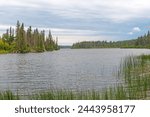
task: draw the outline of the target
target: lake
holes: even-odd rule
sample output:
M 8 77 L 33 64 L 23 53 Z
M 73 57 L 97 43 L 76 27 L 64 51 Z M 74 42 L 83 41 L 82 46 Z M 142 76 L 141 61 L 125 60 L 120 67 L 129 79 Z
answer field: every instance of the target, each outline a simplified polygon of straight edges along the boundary
M 23 94 L 33 93 L 41 91 L 45 91 L 49 89 L 62 89 L 79 91 L 95 89 L 96 90 L 100 90 L 107 87 L 114 85 L 117 83 L 121 82 L 117 75 L 120 63 L 125 57 L 129 56 L 134 56 L 144 54 L 150 54 L 150 49 L 60 49 L 62 50 L 51 52 L 39 53 L 17 54 L 8 54 L 0 55 L 0 91 L 10 90 L 14 92 L 18 92 L 20 95 Z

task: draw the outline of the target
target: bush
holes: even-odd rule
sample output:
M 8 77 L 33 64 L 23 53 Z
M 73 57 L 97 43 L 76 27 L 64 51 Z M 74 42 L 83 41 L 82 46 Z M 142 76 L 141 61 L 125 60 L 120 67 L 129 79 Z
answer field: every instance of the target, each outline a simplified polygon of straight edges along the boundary
M 9 50 L 10 50 L 10 48 L 9 44 L 5 42 L 1 39 L 0 40 L 0 50 L 6 50 L 4 51 Z

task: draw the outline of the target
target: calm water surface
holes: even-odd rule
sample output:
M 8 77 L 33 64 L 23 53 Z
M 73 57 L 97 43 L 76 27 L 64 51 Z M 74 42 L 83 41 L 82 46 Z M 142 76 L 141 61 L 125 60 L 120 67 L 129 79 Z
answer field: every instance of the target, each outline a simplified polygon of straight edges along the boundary
M 24 94 L 36 92 L 51 89 L 63 89 L 80 90 L 84 90 L 95 89 L 99 90 L 112 85 L 117 84 L 115 83 L 120 81 L 117 77 L 117 73 L 120 63 L 126 56 L 133 55 L 150 54 L 150 50 L 146 49 L 72 49 L 61 49 L 63 50 L 52 52 L 39 53 L 19 54 L 14 54 L 0 55 L 0 90 L 2 91 L 7 90 L 11 90 L 15 92 L 17 91 Z

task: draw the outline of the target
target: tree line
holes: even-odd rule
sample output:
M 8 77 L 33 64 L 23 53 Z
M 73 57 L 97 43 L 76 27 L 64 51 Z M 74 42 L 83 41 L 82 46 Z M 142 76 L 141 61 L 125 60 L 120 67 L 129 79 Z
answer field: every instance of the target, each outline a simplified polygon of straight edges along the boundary
M 72 46 L 72 48 L 150 48 L 150 33 L 148 30 L 148 34 L 147 32 L 144 36 L 141 36 L 136 39 L 121 41 L 108 41 L 110 42 L 106 41 L 86 41 L 74 43 Z
M 45 35 L 45 30 L 39 31 L 38 28 L 37 28 L 33 30 L 31 26 L 26 30 L 25 31 L 24 24 L 25 23 L 19 23 L 21 22 L 17 21 L 16 29 L 15 29 L 11 27 L 10 28 L 6 30 L 6 34 L 5 32 L 0 39 L 0 50 L 1 52 L 16 53 L 21 53 L 36 52 L 40 52 L 49 51 L 58 50 L 59 48 L 58 43 L 58 39 L 57 37 L 55 41 L 52 36 L 51 32 L 50 30 L 47 36 Z

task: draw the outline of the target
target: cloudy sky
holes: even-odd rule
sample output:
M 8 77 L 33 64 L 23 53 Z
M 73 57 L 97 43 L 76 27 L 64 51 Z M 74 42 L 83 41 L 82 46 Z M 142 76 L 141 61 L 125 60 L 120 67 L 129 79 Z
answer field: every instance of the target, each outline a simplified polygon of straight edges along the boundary
M 10 25 L 15 27 L 17 20 L 24 22 L 26 27 L 30 25 L 33 27 L 38 27 L 38 28 L 47 30 L 51 29 L 52 33 L 54 37 L 58 36 L 60 45 L 70 45 L 75 42 L 86 40 L 109 40 L 107 41 L 114 40 L 112 41 L 120 40 L 124 40 L 136 38 L 141 35 L 145 34 L 150 28 L 150 7 L 149 0 L 0 0 L 0 33 L 4 32 Z

